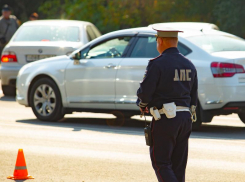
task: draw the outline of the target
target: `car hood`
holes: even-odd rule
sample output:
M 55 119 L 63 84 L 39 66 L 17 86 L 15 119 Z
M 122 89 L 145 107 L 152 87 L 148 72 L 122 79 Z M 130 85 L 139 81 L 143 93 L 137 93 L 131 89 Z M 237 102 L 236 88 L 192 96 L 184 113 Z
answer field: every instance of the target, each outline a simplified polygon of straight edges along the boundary
M 232 59 L 245 58 L 245 51 L 224 51 L 220 52 L 215 52 L 210 54 L 217 57 L 227 58 L 228 59 Z
M 63 56 L 58 56 L 44 59 L 40 60 L 30 63 L 26 64 L 25 67 L 29 67 L 38 65 L 43 64 L 47 64 L 45 65 L 50 64 L 56 62 L 58 62 L 70 60 L 69 56 L 65 55 L 61 55 Z
M 66 67 L 67 63 L 71 61 L 71 60 L 68 56 L 64 55 L 60 56 L 58 56 L 44 59 L 40 60 L 30 63 L 26 64 L 20 69 L 19 74 L 20 75 L 27 70 L 30 72 L 34 73 L 37 70 L 43 70 L 44 72 L 47 71 L 51 71 L 51 72 L 57 69 L 64 69 Z

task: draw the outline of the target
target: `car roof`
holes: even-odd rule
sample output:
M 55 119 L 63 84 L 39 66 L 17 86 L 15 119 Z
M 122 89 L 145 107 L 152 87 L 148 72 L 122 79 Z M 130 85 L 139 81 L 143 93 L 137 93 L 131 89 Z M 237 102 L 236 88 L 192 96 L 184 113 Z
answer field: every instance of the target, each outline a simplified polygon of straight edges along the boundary
M 163 23 L 160 23 L 150 24 L 149 27 L 153 27 L 152 26 L 157 24 L 157 25 L 161 24 L 159 25 L 169 26 L 173 28 L 189 28 L 199 30 L 209 30 L 213 29 L 215 30 L 219 30 L 219 27 L 216 25 L 211 23 L 199 22 L 167 22 Z
M 93 46 L 107 39 L 109 39 L 113 37 L 118 37 L 123 36 L 130 35 L 130 36 L 138 34 L 149 34 L 156 35 L 157 32 L 150 27 L 148 26 L 149 27 L 144 27 L 132 28 L 114 31 L 103 35 L 95 39 L 84 45 L 85 48 L 87 45 L 91 45 Z M 184 32 L 183 33 L 179 33 L 179 39 L 185 38 L 183 39 L 188 39 L 188 37 L 196 36 L 200 36 L 206 34 L 215 35 L 219 35 L 236 36 L 225 32 L 224 32 L 216 30 L 208 30 L 202 31 L 194 29 L 190 29 L 184 28 L 186 29 L 180 29 Z
M 230 35 L 234 36 L 234 35 L 224 32 L 216 30 L 211 29 L 209 30 L 202 30 L 204 31 L 194 29 L 184 28 L 180 30 L 184 31 L 182 32 L 184 33 L 179 33 L 179 37 L 184 37 L 182 38 L 188 37 L 201 35 L 206 34 L 224 35 Z M 131 28 L 129 29 L 120 30 L 108 33 L 103 36 L 109 36 L 116 35 L 114 36 L 125 34 L 137 34 L 135 33 L 144 34 L 148 34 L 146 33 L 152 34 L 156 34 L 156 31 L 152 29 L 152 28 L 148 26 L 148 27 Z
M 63 25 L 72 26 L 76 26 L 80 25 L 79 26 L 83 25 L 92 24 L 92 23 L 86 21 L 72 20 L 59 20 L 54 19 L 52 20 L 38 20 L 25 22 L 22 26 L 26 26 L 41 25 Z

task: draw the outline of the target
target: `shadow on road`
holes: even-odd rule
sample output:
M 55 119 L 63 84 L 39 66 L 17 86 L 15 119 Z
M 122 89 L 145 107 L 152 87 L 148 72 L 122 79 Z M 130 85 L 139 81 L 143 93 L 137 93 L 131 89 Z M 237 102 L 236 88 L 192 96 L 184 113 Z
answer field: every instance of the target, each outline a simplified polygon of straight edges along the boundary
M 15 122 L 25 123 L 43 126 L 59 127 L 68 128 L 73 128 L 73 131 L 78 131 L 87 130 L 104 132 L 113 133 L 127 134 L 136 135 L 144 135 L 143 130 L 145 123 L 136 119 L 130 119 L 126 120 L 123 124 L 119 122 L 120 125 L 116 125 L 118 121 L 115 121 L 115 119 L 87 118 L 65 118 L 58 122 L 45 122 L 33 119 L 31 120 L 18 120 Z M 200 131 L 193 131 L 190 138 L 209 139 L 234 140 L 238 140 L 245 139 L 245 127 L 236 127 L 220 125 L 203 125 Z M 113 122 L 115 125 L 113 126 Z
M 211 139 L 215 139 L 232 140 L 238 140 L 245 139 L 245 127 L 238 127 L 219 125 L 203 125 L 200 131 L 192 132 L 191 137 L 192 138 L 196 138 Z
M 34 119 L 20 120 L 16 120 L 16 122 L 25 123 L 43 126 L 69 128 L 73 128 L 73 131 L 78 131 L 87 130 L 104 132 L 113 133 L 127 134 L 136 135 L 143 135 L 143 129 L 145 125 L 144 122 L 138 121 L 140 120 L 131 119 L 125 120 L 122 124 L 122 121 L 117 119 L 110 118 L 110 119 L 104 118 L 106 119 L 96 118 L 65 118 L 58 122 L 45 122 Z
M 8 101 L 15 102 L 16 101 L 14 96 L 0 96 L 0 101 Z

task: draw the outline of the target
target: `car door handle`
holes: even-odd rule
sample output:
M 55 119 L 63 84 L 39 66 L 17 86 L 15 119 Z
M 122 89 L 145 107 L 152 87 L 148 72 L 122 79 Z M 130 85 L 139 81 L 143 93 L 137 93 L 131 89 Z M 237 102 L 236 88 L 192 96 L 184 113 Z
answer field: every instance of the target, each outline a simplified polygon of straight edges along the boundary
M 112 64 L 112 63 L 110 63 L 106 66 L 105 67 L 109 69 L 110 68 L 115 68 L 117 66 Z

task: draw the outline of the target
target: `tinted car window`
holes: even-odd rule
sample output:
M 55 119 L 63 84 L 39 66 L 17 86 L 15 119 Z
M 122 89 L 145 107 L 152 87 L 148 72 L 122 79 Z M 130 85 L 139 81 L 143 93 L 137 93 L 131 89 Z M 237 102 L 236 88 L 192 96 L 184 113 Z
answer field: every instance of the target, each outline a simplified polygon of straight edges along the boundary
M 149 58 L 153 58 L 158 56 L 159 54 L 156 47 L 157 46 L 156 42 L 156 38 L 152 36 L 150 37 L 140 37 L 137 42 L 132 52 L 130 57 L 135 57 L 142 58 L 140 57 Z M 190 49 L 181 43 L 179 41 L 178 46 L 178 48 L 181 54 L 186 55 L 190 53 L 191 51 Z
M 89 47 L 87 47 L 78 52 L 77 51 L 73 53 L 74 54 L 70 56 L 77 60 L 84 59 L 85 59 L 89 50 Z
M 156 48 L 156 38 L 154 37 L 140 37 L 137 42 L 131 54 L 131 57 L 135 57 L 142 58 L 140 57 L 150 58 L 157 57 L 159 54 Z
M 40 25 L 36 26 L 25 26 L 21 27 L 13 41 L 65 41 L 78 42 L 79 40 L 79 27 L 75 27 L 71 26 L 72 27 L 62 26 L 51 26 L 43 25 Z
M 180 42 L 178 42 L 178 46 L 177 47 L 180 53 L 184 55 L 185 56 L 192 52 L 192 50 Z
M 132 37 L 118 37 L 120 38 L 115 38 L 102 43 L 90 49 L 88 53 L 87 54 L 86 58 L 90 59 L 93 58 L 117 58 L 122 56 L 125 50 L 128 45 L 131 38 Z

